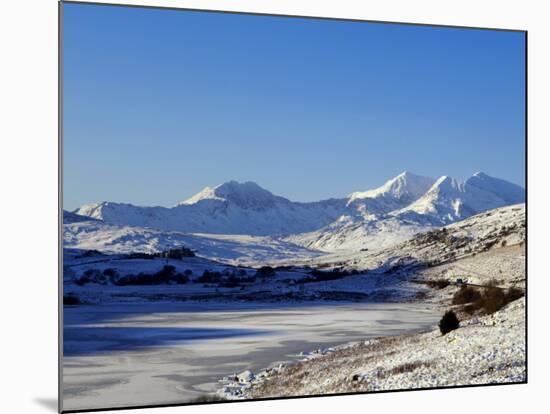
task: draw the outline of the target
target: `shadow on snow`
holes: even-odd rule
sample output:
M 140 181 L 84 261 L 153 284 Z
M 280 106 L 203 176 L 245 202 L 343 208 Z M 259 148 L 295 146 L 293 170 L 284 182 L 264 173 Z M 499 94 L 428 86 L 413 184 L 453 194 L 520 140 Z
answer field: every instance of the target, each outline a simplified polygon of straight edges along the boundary
M 247 329 L 199 328 L 153 327 L 103 327 L 79 325 L 80 326 L 64 326 L 64 346 L 63 352 L 65 357 L 91 355 L 107 352 L 126 351 L 180 344 L 193 341 L 256 335 L 266 335 L 267 331 Z

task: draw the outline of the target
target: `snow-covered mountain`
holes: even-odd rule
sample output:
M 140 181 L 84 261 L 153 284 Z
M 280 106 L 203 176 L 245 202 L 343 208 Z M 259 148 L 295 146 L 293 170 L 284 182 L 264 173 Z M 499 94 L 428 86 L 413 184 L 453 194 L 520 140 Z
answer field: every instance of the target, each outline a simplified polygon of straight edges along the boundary
M 191 233 L 242 234 L 261 236 L 297 233 L 310 231 L 328 224 L 337 219 L 345 209 L 345 200 L 333 199 L 309 203 L 298 203 L 275 195 L 252 182 L 239 183 L 231 181 L 215 187 L 207 187 L 194 196 L 170 208 L 162 207 L 140 207 L 128 204 L 105 202 L 82 206 L 74 213 L 102 220 L 108 223 Z
M 327 251 L 346 250 L 375 249 L 385 248 L 407 239 L 416 233 L 427 231 L 433 227 L 446 225 L 472 216 L 481 212 L 509 205 L 525 202 L 525 190 L 519 186 L 478 172 L 463 183 L 444 175 L 437 180 L 430 180 L 407 173 L 402 174 L 388 182 L 378 189 L 361 193 L 355 193 L 350 196 L 350 206 L 358 199 L 363 203 L 356 211 L 375 211 L 379 214 L 358 216 L 352 213 L 341 216 L 338 220 L 320 229 L 310 232 L 289 236 L 287 240 L 308 248 Z M 398 205 L 398 200 L 408 205 L 388 211 L 377 206 Z M 354 194 L 361 194 L 361 198 L 354 198 Z M 380 198 L 384 203 L 377 203 Z M 422 188 L 426 189 L 422 195 Z
M 508 205 L 521 203 L 525 201 L 525 190 L 519 186 L 487 175 L 481 172 L 477 172 L 463 183 L 446 176 L 440 177 L 425 194 L 409 206 L 394 213 L 394 215 L 403 218 L 427 220 L 431 225 L 443 225 L 464 219 L 480 212 Z
M 74 211 L 79 216 L 86 216 L 110 224 L 184 233 L 198 233 L 284 237 L 288 241 L 311 249 L 331 251 L 342 249 L 351 250 L 386 247 L 407 238 L 416 233 L 464 219 L 480 212 L 525 201 L 524 189 L 511 183 L 478 172 L 463 183 L 446 176 L 436 180 L 405 172 L 388 181 L 380 187 L 372 190 L 352 193 L 346 198 L 304 203 L 292 201 L 275 195 L 252 182 L 241 183 L 230 181 L 215 187 L 207 187 L 197 194 L 173 207 L 140 207 L 129 204 L 107 202 L 85 205 Z

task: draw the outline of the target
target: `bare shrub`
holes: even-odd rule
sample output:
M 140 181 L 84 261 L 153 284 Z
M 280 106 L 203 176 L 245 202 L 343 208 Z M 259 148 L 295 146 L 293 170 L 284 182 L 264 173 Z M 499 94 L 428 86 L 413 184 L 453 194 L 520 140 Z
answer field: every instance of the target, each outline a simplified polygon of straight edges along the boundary
M 452 302 L 453 305 L 461 305 L 475 302 L 481 298 L 481 295 L 477 289 L 473 287 L 464 285 L 453 295 Z
M 509 303 L 518 299 L 524 296 L 523 290 L 514 287 L 504 290 L 506 289 L 498 288 L 493 286 L 486 289 L 483 293 L 478 306 L 480 308 L 487 314 L 491 314 L 499 310 Z
M 480 299 L 478 300 L 479 304 L 479 308 L 483 309 L 486 314 L 491 314 L 497 311 L 503 307 L 505 303 L 505 295 L 504 290 L 496 287 L 491 286 L 485 289 L 484 290 Z

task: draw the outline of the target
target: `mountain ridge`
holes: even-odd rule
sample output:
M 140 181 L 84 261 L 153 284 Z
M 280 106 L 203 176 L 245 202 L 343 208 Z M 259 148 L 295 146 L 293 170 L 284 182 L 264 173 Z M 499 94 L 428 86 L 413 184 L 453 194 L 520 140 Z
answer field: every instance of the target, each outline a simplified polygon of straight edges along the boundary
M 484 211 L 507 205 L 525 202 L 525 192 L 521 187 L 478 171 L 464 182 L 445 176 L 435 179 L 421 176 L 405 171 L 377 188 L 368 191 L 351 193 L 348 197 L 309 202 L 295 202 L 274 194 L 251 181 L 243 182 L 229 181 L 214 187 L 207 187 L 196 194 L 172 207 L 141 207 L 130 204 L 106 202 L 85 205 L 75 210 L 74 213 L 104 221 L 108 223 L 191 233 L 232 234 L 263 236 L 290 236 L 295 243 L 321 250 L 331 250 L 350 247 L 357 248 L 366 240 L 384 242 L 385 235 L 392 239 L 402 233 L 407 236 L 430 227 L 446 225 Z

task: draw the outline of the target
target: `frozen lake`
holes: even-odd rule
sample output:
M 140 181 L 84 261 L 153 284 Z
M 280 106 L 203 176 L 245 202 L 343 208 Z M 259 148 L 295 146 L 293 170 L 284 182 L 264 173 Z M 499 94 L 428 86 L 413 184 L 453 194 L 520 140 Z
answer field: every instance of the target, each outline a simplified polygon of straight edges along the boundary
M 361 340 L 371 337 L 392 335 L 434 327 L 441 315 L 428 306 L 419 304 L 309 304 L 287 305 L 244 303 L 163 303 L 129 304 L 65 307 L 64 312 L 63 410 L 70 410 L 125 406 L 186 403 L 198 397 L 215 392 L 222 377 L 249 369 L 254 372 L 271 365 L 295 359 L 300 352 Z

